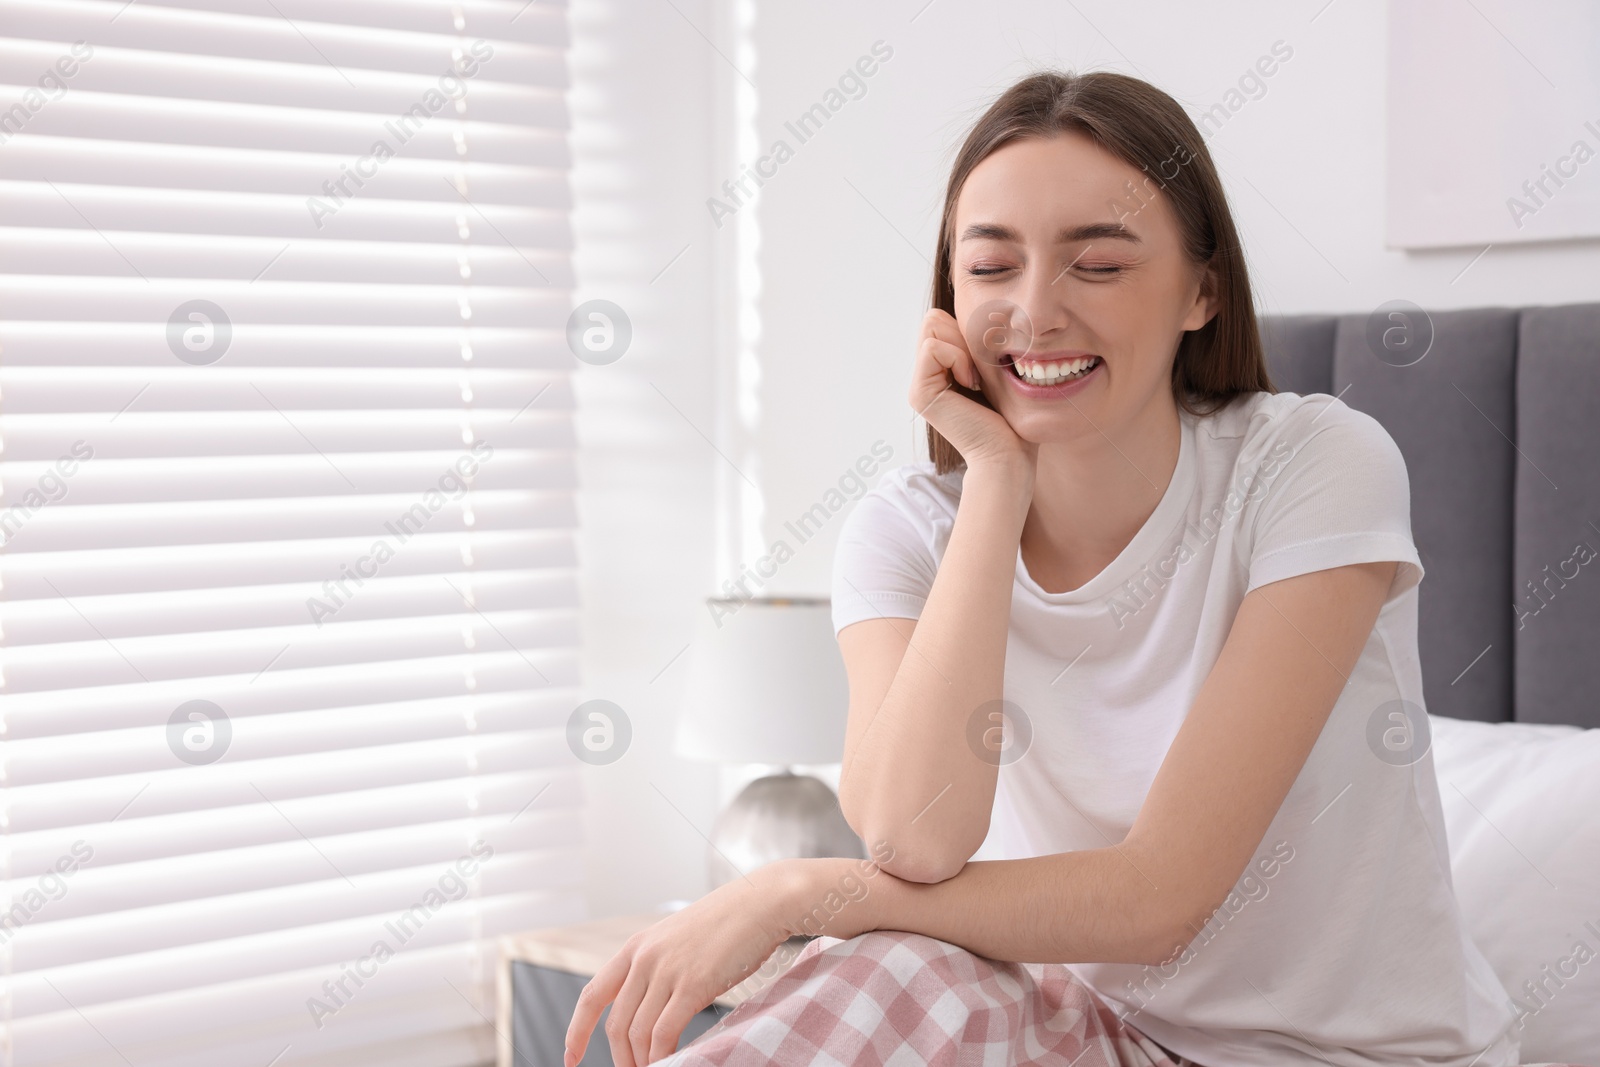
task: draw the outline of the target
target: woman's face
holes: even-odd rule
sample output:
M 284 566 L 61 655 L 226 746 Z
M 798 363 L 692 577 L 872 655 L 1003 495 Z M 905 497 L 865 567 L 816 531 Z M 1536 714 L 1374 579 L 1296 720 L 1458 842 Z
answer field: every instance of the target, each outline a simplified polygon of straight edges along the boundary
M 959 194 L 953 227 L 952 274 L 955 314 L 976 362 L 985 395 L 1023 439 L 1039 443 L 1073 441 L 1081 435 L 1130 425 L 1153 404 L 1171 404 L 1171 367 L 1181 332 L 1202 327 L 1212 315 L 1212 301 L 1201 293 L 1201 272 L 1187 259 L 1169 202 L 1143 171 L 1113 156 L 1079 133 L 1065 133 L 1046 139 L 1023 139 L 995 151 L 973 169 Z

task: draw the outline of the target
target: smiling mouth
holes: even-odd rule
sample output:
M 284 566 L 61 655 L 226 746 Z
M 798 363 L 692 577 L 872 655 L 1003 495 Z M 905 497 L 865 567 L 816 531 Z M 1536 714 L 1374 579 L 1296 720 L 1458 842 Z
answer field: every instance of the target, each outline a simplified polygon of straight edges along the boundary
M 1019 362 L 1012 353 L 1006 353 L 1004 358 L 1012 373 L 1031 385 L 1050 386 L 1060 384 L 1084 377 L 1095 369 L 1101 361 L 1100 356 L 1088 355 L 1056 360 L 1043 360 L 1030 357 Z

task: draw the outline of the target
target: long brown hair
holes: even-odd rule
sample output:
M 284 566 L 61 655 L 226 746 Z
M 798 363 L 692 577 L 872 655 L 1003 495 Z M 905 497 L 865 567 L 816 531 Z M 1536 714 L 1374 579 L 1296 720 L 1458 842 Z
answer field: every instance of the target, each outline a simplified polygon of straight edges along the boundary
M 947 186 L 932 289 L 932 305 L 954 315 L 954 292 L 951 277 L 952 233 L 957 199 L 972 169 L 1000 147 L 1025 138 L 1045 138 L 1069 131 L 1084 134 L 1106 151 L 1146 173 L 1145 191 L 1161 190 L 1173 208 L 1188 257 L 1196 265 L 1209 270 L 1218 310 L 1206 326 L 1183 334 L 1172 367 L 1172 387 L 1176 404 L 1196 415 L 1210 414 L 1243 392 L 1276 392 L 1268 376 L 1241 243 L 1215 167 L 1197 127 L 1174 99 L 1145 81 L 1112 72 L 1069 73 L 1046 71 L 1023 78 L 994 102 L 969 132 L 957 156 Z M 929 453 L 941 474 L 965 466 L 957 450 L 929 424 Z M 951 387 L 986 406 L 988 399 L 957 384 Z

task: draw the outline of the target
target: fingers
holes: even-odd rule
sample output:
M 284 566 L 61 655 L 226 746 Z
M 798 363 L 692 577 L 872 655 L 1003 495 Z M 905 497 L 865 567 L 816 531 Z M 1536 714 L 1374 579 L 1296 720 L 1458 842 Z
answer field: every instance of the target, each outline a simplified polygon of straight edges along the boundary
M 658 974 L 648 988 L 628 1027 L 627 1035 L 635 1063 L 641 1067 L 651 1062 L 655 1028 L 663 1010 L 669 1001 L 672 989 L 670 980 L 664 982 Z
M 929 311 L 924 320 L 924 328 L 928 334 L 966 349 L 966 339 L 958 321 L 949 313 L 937 307 Z
M 635 963 L 629 970 L 627 977 L 618 992 L 604 1026 L 612 1054 L 613 1063 L 618 1067 L 643 1067 L 642 1062 L 636 1062 L 630 1033 L 637 1012 L 647 990 L 649 979 L 645 969 Z
M 918 352 L 921 375 L 943 379 L 947 371 L 958 383 L 970 389 L 979 389 L 979 383 L 974 363 L 964 345 L 957 345 L 935 336 L 925 336 L 920 342 Z
M 565 1039 L 565 1067 L 572 1067 L 583 1057 L 595 1027 L 606 1005 L 616 997 L 630 968 L 627 955 L 621 952 L 609 961 L 584 987 L 580 993 Z
M 929 353 L 941 365 L 949 370 L 955 381 L 969 389 L 981 391 L 981 385 L 974 356 L 966 338 L 956 319 L 948 312 L 935 308 L 925 316 L 921 338 L 925 344 L 930 340 L 935 343 L 929 347 Z
M 663 1009 L 652 1030 L 648 1062 L 652 1063 L 676 1051 L 679 1040 L 688 1023 L 700 1009 L 681 993 L 674 993 Z
M 957 349 L 966 365 L 975 369 L 977 359 L 983 354 L 981 349 L 975 352 L 971 344 L 971 340 L 954 317 L 940 309 L 935 309 L 924 319 L 925 336 L 932 337 Z

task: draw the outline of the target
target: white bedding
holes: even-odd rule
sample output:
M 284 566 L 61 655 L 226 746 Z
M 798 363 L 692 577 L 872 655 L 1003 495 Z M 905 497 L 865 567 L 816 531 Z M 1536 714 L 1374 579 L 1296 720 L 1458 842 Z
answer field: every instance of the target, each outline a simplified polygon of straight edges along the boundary
M 1515 1002 L 1523 1025 L 1521 1063 L 1545 1061 L 1600 1064 L 1600 729 L 1510 723 L 1488 724 L 1430 716 L 1434 759 L 1445 816 L 1455 890 L 1470 931 Z

